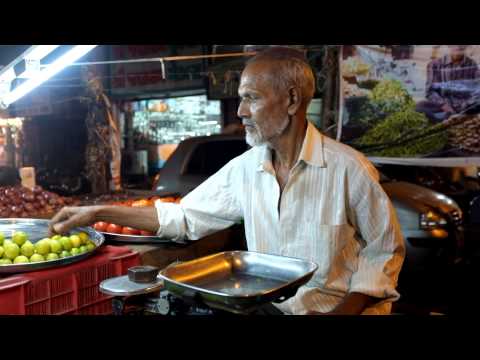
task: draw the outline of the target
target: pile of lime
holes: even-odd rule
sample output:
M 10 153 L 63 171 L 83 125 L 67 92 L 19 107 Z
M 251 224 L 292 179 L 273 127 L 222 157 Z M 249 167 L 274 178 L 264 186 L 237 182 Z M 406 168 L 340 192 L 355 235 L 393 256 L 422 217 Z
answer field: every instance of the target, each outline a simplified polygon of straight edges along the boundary
M 30 242 L 26 233 L 22 231 L 15 231 L 10 239 L 6 239 L 4 234 L 0 232 L 0 265 L 16 264 L 49 261 L 81 254 L 94 250 L 96 246 L 87 233 L 83 232 L 76 233 L 69 236 L 56 235 L 49 238 L 42 239 L 35 243 Z

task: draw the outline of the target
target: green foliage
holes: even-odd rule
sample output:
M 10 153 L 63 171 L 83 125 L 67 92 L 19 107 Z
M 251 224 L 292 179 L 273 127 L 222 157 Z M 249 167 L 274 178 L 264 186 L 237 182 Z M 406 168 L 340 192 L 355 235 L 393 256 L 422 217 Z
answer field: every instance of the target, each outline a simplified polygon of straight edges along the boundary
M 437 129 L 439 125 L 430 125 L 429 121 L 424 114 L 416 112 L 413 108 L 407 108 L 403 109 L 388 116 L 380 123 L 367 132 L 353 144 L 358 147 L 386 144 L 407 139 L 407 138 L 424 133 L 425 134 Z M 381 150 L 367 151 L 368 155 L 395 157 L 403 157 L 423 155 L 440 150 L 447 144 L 448 139 L 448 135 L 446 131 L 440 131 L 430 135 L 425 136 L 401 145 L 395 145 L 387 147 Z

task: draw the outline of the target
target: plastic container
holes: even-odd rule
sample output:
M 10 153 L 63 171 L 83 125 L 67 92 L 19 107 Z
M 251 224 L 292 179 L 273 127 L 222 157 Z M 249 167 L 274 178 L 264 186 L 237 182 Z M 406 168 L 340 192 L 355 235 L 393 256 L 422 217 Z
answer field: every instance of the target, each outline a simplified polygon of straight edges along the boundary
M 126 274 L 129 268 L 140 264 L 140 255 L 126 247 L 110 246 L 104 246 L 97 250 L 97 254 L 83 261 L 70 265 L 57 268 L 10 276 L 0 279 L 0 315 L 59 315 L 63 314 L 74 315 L 106 315 L 112 313 L 112 297 L 99 293 L 99 284 L 106 279 Z

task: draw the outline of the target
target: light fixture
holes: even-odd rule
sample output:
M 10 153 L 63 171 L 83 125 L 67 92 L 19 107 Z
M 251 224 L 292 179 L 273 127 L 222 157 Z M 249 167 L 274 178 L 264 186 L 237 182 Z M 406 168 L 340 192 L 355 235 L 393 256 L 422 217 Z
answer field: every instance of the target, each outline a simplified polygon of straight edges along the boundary
M 9 83 L 17 77 L 25 77 L 26 74 L 16 74 L 15 67 L 23 61 L 28 62 L 36 61 L 39 62 L 43 58 L 52 52 L 61 45 L 35 45 L 31 46 L 19 56 L 11 62 L 11 63 L 0 70 L 0 84 L 5 84 L 5 87 L 10 87 Z
M 80 58 L 97 46 L 98 45 L 75 45 L 72 49 L 61 56 L 56 60 L 50 64 L 42 68 L 31 77 L 12 91 L 4 95 L 0 101 L 0 102 L 3 107 L 7 107 L 11 104 L 24 96 L 44 82 L 46 81 L 58 73 L 66 67 Z M 57 45 L 48 45 L 51 47 L 48 49 L 37 50 L 37 53 L 33 52 L 37 56 L 46 54 L 49 49 L 48 54 L 51 53 Z M 29 54 L 25 54 L 27 59 Z

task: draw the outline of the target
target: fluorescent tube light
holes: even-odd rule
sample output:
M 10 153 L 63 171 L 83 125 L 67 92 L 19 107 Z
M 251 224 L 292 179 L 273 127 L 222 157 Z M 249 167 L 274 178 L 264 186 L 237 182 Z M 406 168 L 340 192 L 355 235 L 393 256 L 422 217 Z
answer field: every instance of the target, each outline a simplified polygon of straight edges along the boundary
M 77 45 L 68 52 L 61 56 L 51 64 L 45 67 L 33 77 L 29 79 L 9 93 L 3 97 L 2 102 L 4 106 L 8 106 L 18 100 L 49 79 L 58 73 L 66 67 L 80 58 L 98 45 Z

